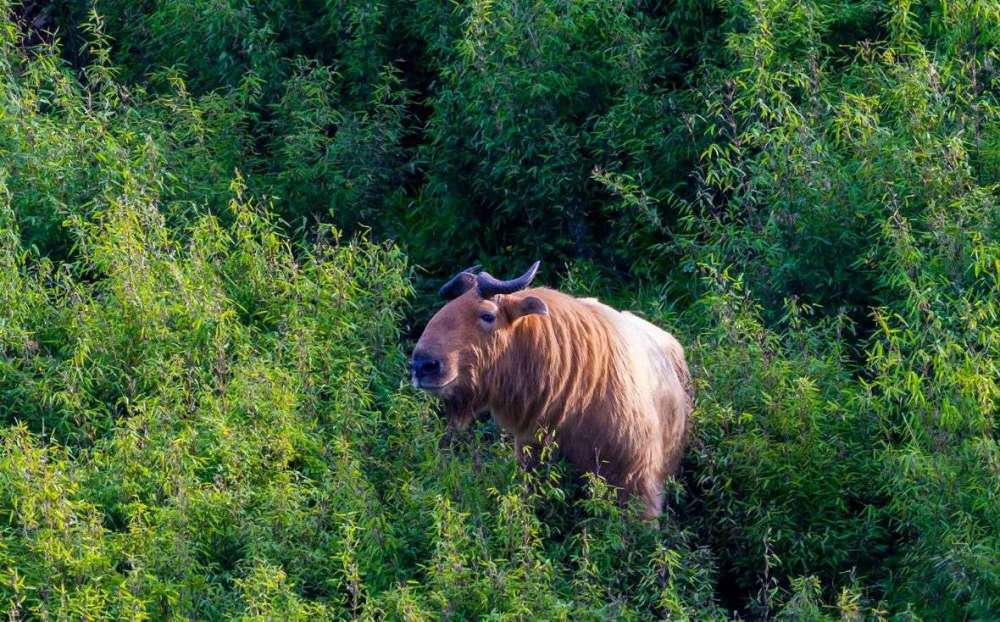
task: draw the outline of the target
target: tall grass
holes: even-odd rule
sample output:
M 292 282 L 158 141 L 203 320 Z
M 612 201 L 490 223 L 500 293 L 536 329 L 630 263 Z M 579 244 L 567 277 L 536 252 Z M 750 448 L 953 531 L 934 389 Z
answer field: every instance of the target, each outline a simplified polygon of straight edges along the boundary
M 1000 10 L 989 0 L 931 3 L 837 0 L 726 2 L 351 2 L 99 0 L 86 9 L 77 3 L 0 2 L 0 294 L 0 606 L 10 619 L 531 619 L 990 620 L 1000 612 L 1000 451 L 997 432 L 1000 338 Z M 661 525 L 640 523 L 601 480 L 581 478 L 556 462 L 530 474 L 518 471 L 503 432 L 487 420 L 448 440 L 432 401 L 407 386 L 408 342 L 437 303 L 429 296 L 440 278 L 478 258 L 498 273 L 529 255 L 545 258 L 545 282 L 633 309 L 677 334 L 688 349 L 698 393 L 690 448 Z

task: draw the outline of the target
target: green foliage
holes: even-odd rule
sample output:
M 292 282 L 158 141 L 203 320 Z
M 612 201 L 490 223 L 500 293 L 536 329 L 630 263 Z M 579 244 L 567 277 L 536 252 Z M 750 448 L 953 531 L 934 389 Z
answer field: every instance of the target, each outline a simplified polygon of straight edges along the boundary
M 995 146 L 998 114 L 997 46 L 978 39 L 996 39 L 1000 18 L 995 2 L 966 2 L 949 9 L 941 4 L 919 23 L 907 3 L 883 7 L 888 36 L 872 40 L 869 27 L 851 29 L 855 22 L 868 25 L 877 18 L 875 3 L 743 2 L 735 4 L 730 19 L 741 25 L 726 45 L 733 64 L 701 91 L 706 114 L 699 129 L 715 139 L 703 152 L 704 165 L 698 172 L 703 194 L 690 213 L 689 228 L 708 237 L 694 243 L 724 263 L 741 262 L 748 282 L 775 321 L 785 298 L 792 294 L 833 314 L 848 312 L 856 321 L 864 321 L 872 305 L 890 301 L 881 292 L 882 258 L 874 257 L 880 227 L 895 211 L 909 218 L 927 219 L 930 209 L 970 192 L 982 197 L 984 210 L 995 209 L 993 185 L 1000 180 Z M 860 38 L 847 48 L 832 46 L 831 38 L 844 47 L 844 33 L 854 33 Z M 953 46 L 969 49 L 969 53 L 952 53 Z M 684 244 L 689 255 L 702 254 Z
M 884 280 L 903 302 L 898 311 L 878 313 L 878 327 L 868 361 L 872 380 L 866 383 L 866 406 L 878 415 L 890 443 L 885 452 L 887 478 L 883 486 L 892 497 L 887 513 L 914 542 L 902 554 L 901 572 L 894 578 L 900 598 L 928 603 L 928 617 L 988 618 L 1000 608 L 1000 567 L 996 553 L 1000 548 L 1000 477 L 996 413 L 1000 390 L 1000 311 L 997 294 L 1000 288 L 1000 245 L 994 235 L 1000 222 L 997 209 L 981 210 L 983 197 L 973 194 L 929 214 L 943 224 L 939 230 L 922 234 L 914 231 L 908 221 L 898 214 L 886 223 L 884 234 L 889 258 Z M 934 594 L 949 593 L 947 600 L 935 599 Z
M 384 216 L 385 207 L 402 194 L 399 188 L 404 176 L 404 158 L 397 146 L 406 132 L 405 122 L 408 92 L 402 89 L 396 72 L 389 67 L 384 69 L 366 107 L 356 111 L 338 109 L 335 101 L 337 76 L 327 67 L 302 63 L 286 84 L 286 91 L 274 107 L 272 126 L 275 137 L 273 162 L 277 172 L 274 191 L 289 205 L 301 206 L 302 212 L 289 215 L 303 217 L 325 211 L 346 227 L 357 227 L 359 223 L 378 223 Z
M 92 14 L 86 23 L 93 41 L 87 47 L 96 60 L 85 70 L 82 82 L 60 61 L 53 48 L 39 48 L 31 55 L 15 53 L 17 33 L 12 29 L 2 43 L 0 98 L 0 150 L 3 154 L 4 173 L 18 183 L 7 186 L 26 247 L 36 247 L 43 255 L 64 259 L 73 241 L 61 224 L 67 217 L 86 215 L 126 184 L 142 184 L 142 191 L 174 223 L 184 224 L 194 211 L 223 209 L 228 196 L 228 183 L 247 144 L 244 129 L 251 117 L 235 94 L 193 97 L 178 74 L 164 71 L 152 79 L 162 91 L 154 96 L 143 87 L 126 88 L 117 81 L 117 68 L 107 63 L 110 43 L 103 34 L 101 17 Z
M 841 572 L 871 572 L 887 554 L 890 543 L 884 519 L 874 509 L 883 504 L 878 491 L 869 486 L 881 473 L 875 454 L 879 431 L 874 420 L 852 403 L 853 380 L 848 374 L 836 335 L 842 324 L 835 322 L 802 330 L 808 310 L 789 303 L 788 313 L 776 331 L 766 328 L 742 284 L 724 273 L 708 272 L 714 291 L 701 299 L 715 327 L 692 347 L 702 376 L 699 382 L 699 444 L 694 447 L 697 498 L 704 507 L 699 518 L 718 549 L 732 553 L 724 565 L 742 590 L 756 595 L 755 607 L 767 608 L 789 577 L 812 574 L 834 583 Z
M 615 123 L 613 106 L 624 93 L 641 89 L 640 81 L 647 73 L 649 33 L 642 30 L 643 18 L 617 3 L 473 2 L 460 14 L 462 32 L 442 60 L 441 83 L 431 103 L 435 111 L 429 122 L 430 157 L 428 190 L 436 202 L 457 210 L 489 248 L 513 244 L 517 241 L 537 253 L 568 246 L 576 254 L 594 253 L 593 219 L 595 190 L 589 182 L 590 171 L 597 162 L 588 152 L 600 148 L 600 125 Z
M 779 0 L 692 2 L 161 0 L 39 3 L 0 1 L 0 361 L 0 608 L 10 619 L 719 620 L 990 620 L 1000 611 L 1000 380 L 1000 9 L 995 1 Z M 445 444 L 433 404 L 405 383 L 408 343 L 436 303 L 428 295 L 443 277 L 479 258 L 499 274 L 526 264 L 528 255 L 546 258 L 545 282 L 634 309 L 679 335 L 693 367 L 697 407 L 682 477 L 672 483 L 662 524 L 642 524 L 601 479 L 578 477 L 557 463 L 522 474 L 496 424 L 485 423 Z

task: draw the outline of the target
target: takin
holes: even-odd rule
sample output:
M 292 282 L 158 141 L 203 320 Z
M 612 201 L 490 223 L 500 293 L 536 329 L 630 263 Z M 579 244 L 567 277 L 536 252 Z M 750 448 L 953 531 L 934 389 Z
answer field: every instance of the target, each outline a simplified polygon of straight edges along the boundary
M 412 353 L 411 376 L 414 386 L 442 398 L 450 428 L 464 430 L 479 412 L 489 411 L 502 428 L 513 436 L 517 460 L 527 469 L 536 463 L 543 443 L 554 440 L 557 452 L 578 470 L 597 474 L 619 489 L 620 502 L 639 496 L 645 518 L 656 518 L 662 510 L 664 478 L 676 474 L 682 456 L 692 404 L 692 386 L 682 346 L 671 334 L 628 312 L 620 312 L 592 298 L 576 298 L 548 288 L 527 288 L 539 268 L 537 260 L 522 277 L 504 282 L 475 267 L 460 272 L 441 288 L 439 294 L 448 301 L 430 320 Z

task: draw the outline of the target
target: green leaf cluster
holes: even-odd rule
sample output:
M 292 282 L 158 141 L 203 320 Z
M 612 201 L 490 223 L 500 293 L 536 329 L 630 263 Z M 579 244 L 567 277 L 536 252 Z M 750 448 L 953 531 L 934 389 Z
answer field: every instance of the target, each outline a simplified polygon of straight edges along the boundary
M 113 0 L 0 2 L 0 611 L 10 619 L 719 620 L 994 620 L 1000 613 L 1000 7 L 995 1 L 785 0 L 460 0 Z M 500 429 L 487 420 L 448 442 L 432 401 L 407 386 L 406 355 L 433 308 L 439 280 L 476 261 L 511 274 L 540 256 L 546 283 L 634 310 L 670 330 L 687 346 L 697 393 L 689 450 L 660 525 L 640 523 L 603 480 L 573 474 L 559 461 L 522 474 Z

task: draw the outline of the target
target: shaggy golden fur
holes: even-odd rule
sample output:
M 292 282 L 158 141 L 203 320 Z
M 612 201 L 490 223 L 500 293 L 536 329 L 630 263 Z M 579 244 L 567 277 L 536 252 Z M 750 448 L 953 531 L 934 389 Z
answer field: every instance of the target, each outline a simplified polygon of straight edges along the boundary
M 638 494 L 644 502 L 646 517 L 658 516 L 662 507 L 664 478 L 675 473 L 681 459 L 692 402 L 690 379 L 682 346 L 668 333 L 630 313 L 617 311 L 593 299 L 578 299 L 551 289 L 537 288 L 483 300 L 474 287 L 443 307 L 430 321 L 414 351 L 429 352 L 442 361 L 441 384 L 425 387 L 443 397 L 451 424 L 462 429 L 478 412 L 489 410 L 501 426 L 513 435 L 517 458 L 527 466 L 539 455 L 538 437 L 555 438 L 559 453 L 577 468 L 599 474 L 622 490 L 622 499 Z M 483 314 L 495 314 L 496 322 L 484 323 Z

